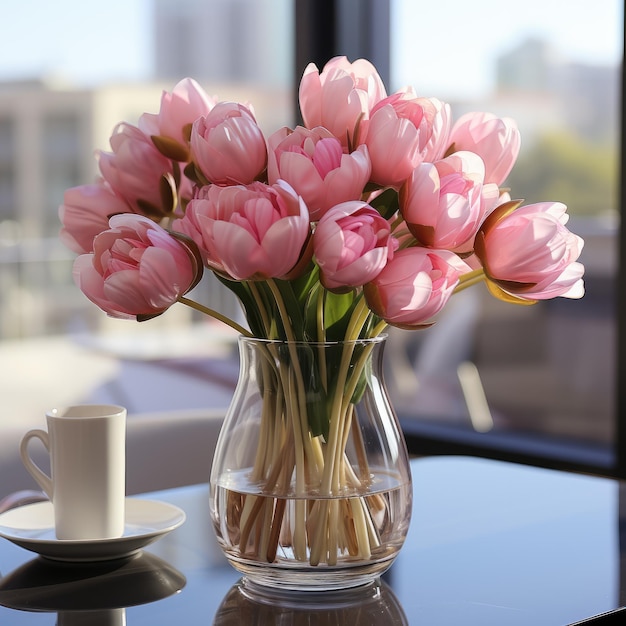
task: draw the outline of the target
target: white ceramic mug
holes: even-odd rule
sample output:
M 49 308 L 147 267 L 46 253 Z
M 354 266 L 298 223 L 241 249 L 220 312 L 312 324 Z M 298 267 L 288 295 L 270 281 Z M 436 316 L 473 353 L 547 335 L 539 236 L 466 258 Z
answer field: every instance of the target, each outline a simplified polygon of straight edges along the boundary
M 46 414 L 48 432 L 38 429 L 28 431 L 22 439 L 20 446 L 21 459 L 26 468 L 52 501 L 54 510 L 56 537 L 62 540 L 91 540 L 121 537 L 124 532 L 125 506 L 126 408 L 114 405 L 78 405 L 60 409 L 54 409 Z M 34 438 L 39 438 L 50 454 L 50 477 L 35 464 L 28 452 L 29 441 Z

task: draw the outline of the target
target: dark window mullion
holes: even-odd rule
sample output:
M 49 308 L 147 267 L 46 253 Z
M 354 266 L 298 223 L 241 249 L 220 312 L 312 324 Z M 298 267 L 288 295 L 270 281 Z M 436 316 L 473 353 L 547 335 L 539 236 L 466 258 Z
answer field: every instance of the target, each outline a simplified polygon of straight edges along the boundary
M 624 158 L 624 152 L 626 148 L 626 126 L 624 122 L 624 111 L 626 107 L 626 91 L 624 87 L 623 72 L 623 58 L 622 61 L 621 88 L 620 149 L 619 206 L 620 214 L 619 239 L 619 260 L 616 289 L 617 295 L 617 365 L 616 389 L 617 397 L 617 409 L 615 429 L 616 473 L 619 478 L 626 478 L 626 318 L 626 224 L 624 220 L 624 208 L 626 204 L 626 187 L 624 183 L 626 175 L 626 166 Z

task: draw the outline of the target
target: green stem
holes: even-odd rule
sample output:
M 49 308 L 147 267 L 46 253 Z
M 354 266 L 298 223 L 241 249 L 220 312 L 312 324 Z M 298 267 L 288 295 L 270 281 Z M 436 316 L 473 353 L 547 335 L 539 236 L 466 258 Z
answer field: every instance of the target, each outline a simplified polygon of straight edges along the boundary
M 326 291 L 320 286 L 317 291 L 316 304 L 316 322 L 317 338 L 318 342 L 324 342 L 326 339 L 326 331 L 324 323 L 324 317 L 325 297 Z
M 288 382 L 290 394 L 289 401 L 291 405 L 290 413 L 293 417 L 295 462 L 296 470 L 295 476 L 296 482 L 296 494 L 303 494 L 306 490 L 305 473 L 304 469 L 306 465 L 305 452 L 305 446 L 297 444 L 304 441 L 307 433 L 302 431 L 303 426 L 307 426 L 297 416 L 301 411 L 302 407 L 298 405 L 303 394 L 296 392 L 293 373 L 291 370 Z M 295 505 L 294 549 L 295 556 L 297 560 L 302 561 L 306 560 L 306 500 L 302 498 L 297 498 Z
M 294 335 L 288 312 L 281 293 L 273 279 L 268 279 L 267 283 L 274 297 L 276 303 L 278 307 L 281 318 L 282 319 L 287 341 L 292 342 L 296 341 L 295 335 Z
M 229 318 L 220 313 L 197 302 L 180 295 L 178 301 L 200 312 L 216 319 L 222 322 L 247 337 L 253 337 L 252 333 Z
M 463 290 L 481 282 L 486 279 L 485 273 L 483 268 L 479 268 L 465 274 L 460 277 L 459 282 L 453 293 L 457 293 Z
M 250 291 L 256 304 L 259 314 L 262 320 L 263 325 L 265 329 L 265 337 L 270 338 L 271 321 L 270 320 L 263 302 L 263 300 L 255 283 L 251 281 L 249 284 Z
M 354 341 L 358 340 L 362 330 L 371 312 L 361 294 L 352 314 L 346 331 L 345 341 Z
M 354 347 L 354 343 L 346 343 L 343 347 L 339 371 L 338 371 L 335 391 L 331 407 L 330 422 L 330 427 L 327 448 L 326 461 L 322 478 L 322 483 L 320 487 L 320 494 L 327 496 L 331 495 L 335 468 L 336 449 L 340 439 L 339 435 L 340 429 L 345 388 L 351 363 Z
M 300 476 L 304 477 L 305 467 L 304 460 L 309 459 L 311 469 L 315 456 L 312 446 L 311 438 L 309 436 L 309 426 L 306 402 L 306 389 L 299 361 L 295 335 L 291 326 L 287 310 L 280 291 L 278 287 L 272 279 L 268 279 L 267 283 L 274 297 L 280 313 L 287 338 L 287 343 L 295 377 L 298 405 L 298 414 L 300 421 L 300 429 L 301 435 L 300 440 L 295 442 L 295 445 L 300 445 L 304 448 L 302 456 L 296 455 L 296 459 L 300 458 L 303 465 L 296 464 L 296 477 Z M 304 489 L 304 480 L 301 484 L 302 489 Z M 298 480 L 296 482 L 298 486 Z
M 326 340 L 326 333 L 324 325 L 324 313 L 325 297 L 326 291 L 320 287 L 317 294 L 316 308 L 317 338 L 319 343 L 318 348 L 320 372 L 321 382 L 325 391 L 327 390 L 328 386 L 326 362 L 324 346 L 323 342 Z
M 371 337 L 376 337 L 380 335 L 388 327 L 388 323 L 384 320 L 380 320 L 374 327 L 371 334 Z
M 333 494 L 333 484 L 337 469 L 337 451 L 343 430 L 342 426 L 343 393 L 347 379 L 354 346 L 353 342 L 344 343 L 332 404 L 330 408 L 329 431 L 328 440 L 325 450 L 323 470 L 319 490 L 320 497 L 319 504 L 319 520 L 314 532 L 311 543 L 310 561 L 313 566 L 320 563 L 324 549 L 329 553 L 327 540 L 330 521 L 330 508 L 332 499 L 328 497 Z

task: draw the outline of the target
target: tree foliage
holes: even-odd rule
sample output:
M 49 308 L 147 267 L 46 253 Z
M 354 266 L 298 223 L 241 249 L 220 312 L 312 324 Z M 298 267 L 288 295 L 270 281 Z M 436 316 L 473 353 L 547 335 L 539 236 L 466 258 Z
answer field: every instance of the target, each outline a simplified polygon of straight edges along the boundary
M 519 158 L 505 185 L 510 186 L 512 198 L 523 198 L 526 204 L 543 201 L 560 201 L 568 206 L 568 212 L 575 215 L 596 215 L 617 209 L 617 176 L 618 170 L 617 151 L 614 146 L 593 144 L 574 135 L 565 133 L 551 133 L 543 136 L 525 151 L 523 147 Z

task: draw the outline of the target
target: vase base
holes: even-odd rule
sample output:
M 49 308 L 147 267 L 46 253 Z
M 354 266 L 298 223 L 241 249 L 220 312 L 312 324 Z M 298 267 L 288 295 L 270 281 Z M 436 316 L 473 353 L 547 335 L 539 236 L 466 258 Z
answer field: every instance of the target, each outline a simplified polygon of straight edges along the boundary
M 268 604 L 272 606 L 289 607 L 300 610 L 319 608 L 320 603 L 326 606 L 331 605 L 336 608 L 340 606 L 345 607 L 364 603 L 380 596 L 382 583 L 380 577 L 376 577 L 365 584 L 335 589 L 293 589 L 282 587 L 278 588 L 257 583 L 245 576 L 239 582 L 239 589 L 242 594 L 258 603 Z
M 392 554 L 389 558 L 377 561 L 370 561 L 363 563 L 353 563 L 330 567 L 323 565 L 312 567 L 300 566 L 293 564 L 252 563 L 248 561 L 241 561 L 229 555 L 229 562 L 235 569 L 243 574 L 244 585 L 249 589 L 259 592 L 270 587 L 275 595 L 276 590 L 288 592 L 326 592 L 365 587 L 377 582 L 382 574 L 390 567 L 395 558 L 396 554 Z

